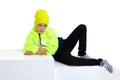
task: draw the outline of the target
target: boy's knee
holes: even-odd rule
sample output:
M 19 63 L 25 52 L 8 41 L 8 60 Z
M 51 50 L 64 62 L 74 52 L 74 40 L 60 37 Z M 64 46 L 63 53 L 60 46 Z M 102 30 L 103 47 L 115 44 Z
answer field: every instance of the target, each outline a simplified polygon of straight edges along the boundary
M 85 24 L 80 24 L 78 27 L 83 30 L 86 30 L 87 29 Z

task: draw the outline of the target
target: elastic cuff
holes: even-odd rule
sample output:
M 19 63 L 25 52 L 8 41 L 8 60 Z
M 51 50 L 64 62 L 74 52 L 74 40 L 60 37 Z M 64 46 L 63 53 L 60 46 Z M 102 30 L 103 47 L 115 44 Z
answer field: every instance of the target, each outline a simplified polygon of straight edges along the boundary
M 100 63 L 104 60 L 100 58 L 99 57 L 98 61 L 100 67 Z

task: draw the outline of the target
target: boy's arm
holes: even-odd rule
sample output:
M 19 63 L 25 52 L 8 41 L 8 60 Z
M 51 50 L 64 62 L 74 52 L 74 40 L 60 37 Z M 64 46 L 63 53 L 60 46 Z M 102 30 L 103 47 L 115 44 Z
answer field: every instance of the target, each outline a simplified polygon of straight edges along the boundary
M 36 54 L 38 52 L 39 46 L 35 45 L 32 37 L 32 34 L 29 34 L 27 37 L 26 42 L 24 46 L 24 52 L 27 53 L 25 52 L 30 52 L 34 54 Z
M 41 47 L 44 48 L 47 50 L 47 55 L 54 55 L 58 48 L 58 38 L 54 30 L 50 32 L 49 35 L 50 41 L 46 47 Z

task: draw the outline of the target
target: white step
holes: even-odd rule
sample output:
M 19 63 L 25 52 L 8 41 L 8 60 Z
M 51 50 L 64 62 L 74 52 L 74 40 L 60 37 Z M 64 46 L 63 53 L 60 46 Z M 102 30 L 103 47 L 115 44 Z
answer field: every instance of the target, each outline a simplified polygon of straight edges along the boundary
M 97 66 L 69 66 L 64 64 L 58 63 L 60 62 L 55 62 L 55 80 L 101 80 L 102 77 L 100 76 L 102 76 L 104 71 L 107 73 L 108 73 L 104 68 Z
M 102 80 L 102 76 L 107 73 L 109 73 L 104 68 L 97 66 L 70 66 L 59 63 L 55 61 L 54 60 L 52 56 L 44 56 L 38 55 L 26 56 L 22 54 L 24 53 L 18 50 L 0 50 L 0 80 Z
M 52 57 L 53 56 L 35 56 L 37 55 L 31 56 L 24 56 L 22 52 L 9 50 L 5 51 L 7 50 L 1 50 L 0 53 L 0 80 L 54 80 L 54 61 Z

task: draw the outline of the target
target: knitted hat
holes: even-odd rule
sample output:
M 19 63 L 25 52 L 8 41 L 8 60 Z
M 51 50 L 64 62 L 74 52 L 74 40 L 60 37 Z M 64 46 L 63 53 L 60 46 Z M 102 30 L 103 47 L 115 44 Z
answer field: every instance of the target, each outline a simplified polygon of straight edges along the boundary
M 48 25 L 49 19 L 49 17 L 46 11 L 44 10 L 37 10 L 35 14 L 35 20 L 34 24 L 35 26 L 39 24 L 43 24 L 41 23 L 46 24 Z

